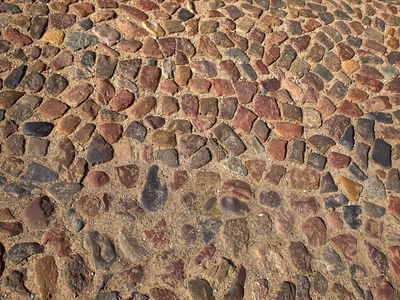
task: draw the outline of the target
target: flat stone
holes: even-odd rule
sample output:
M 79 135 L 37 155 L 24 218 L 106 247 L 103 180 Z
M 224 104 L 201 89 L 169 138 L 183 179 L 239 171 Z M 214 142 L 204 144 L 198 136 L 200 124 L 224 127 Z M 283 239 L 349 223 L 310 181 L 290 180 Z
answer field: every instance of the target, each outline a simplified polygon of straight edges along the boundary
M 256 115 L 262 118 L 273 120 L 279 120 L 280 118 L 280 113 L 275 99 L 274 98 L 262 95 L 256 95 L 254 98 L 253 110 Z
M 113 29 L 108 25 L 104 23 L 93 28 L 93 32 L 97 35 L 101 42 L 105 43 L 109 46 L 116 44 L 120 37 L 120 33 L 117 31 Z
M 247 204 L 241 201 L 235 197 L 227 196 L 220 198 L 219 205 L 220 209 L 225 212 L 229 212 L 234 214 L 238 216 L 243 216 L 250 212 L 250 209 Z
M 213 292 L 213 290 L 208 281 L 204 279 L 194 279 L 189 281 L 188 286 L 189 293 L 193 300 L 196 299 L 203 300 L 207 300 L 214 299 Z
M 238 218 L 240 219 L 235 219 L 227 220 L 224 225 L 222 231 L 222 235 L 224 242 L 225 247 L 227 251 L 231 253 L 236 257 L 243 254 L 247 252 L 247 250 L 249 239 L 248 225 L 246 220 L 242 218 Z
M 97 78 L 103 78 L 108 79 L 112 77 L 116 68 L 118 60 L 116 57 L 112 57 L 104 54 L 99 54 L 97 59 L 95 73 Z
M 128 165 L 116 167 L 117 177 L 120 183 L 126 188 L 132 188 L 135 186 L 139 176 L 139 167 L 134 164 L 130 164 L 132 165 Z
M 344 206 L 343 209 L 343 217 L 346 222 L 350 227 L 351 229 L 356 230 L 362 225 L 362 220 L 360 219 L 358 219 L 358 217 L 362 212 L 362 210 L 360 206 L 351 205 L 349 206 Z
M 306 248 L 303 243 L 299 242 L 291 242 L 289 247 L 289 251 L 291 259 L 291 261 L 295 268 L 302 273 L 306 273 L 307 274 L 311 273 L 311 258 Z
M 112 146 L 105 141 L 103 137 L 102 137 L 98 134 L 94 134 L 91 139 L 88 146 L 86 156 L 87 161 L 93 166 L 94 165 L 104 163 L 110 161 L 113 157 L 113 150 Z
M 334 276 L 337 276 L 342 273 L 345 269 L 345 267 L 339 255 L 329 246 L 325 246 L 323 253 L 319 259 L 317 260 L 323 265 L 324 265 L 329 273 Z
M 141 245 L 137 239 L 135 237 L 127 228 L 123 227 L 122 227 L 119 233 L 119 244 L 124 255 L 125 256 L 133 263 L 138 263 L 140 262 L 147 257 L 147 253 L 145 247 Z
M 13 106 L 17 101 L 17 100 L 21 98 L 24 94 L 23 92 L 13 91 L 4 91 L 0 92 L 0 104 L 2 108 L 7 109 Z
M 26 65 L 22 65 L 12 70 L 10 74 L 4 79 L 3 85 L 8 88 L 11 89 L 15 89 L 18 85 L 22 79 L 25 74 L 27 67 Z
M 45 84 L 44 85 L 45 90 L 52 96 L 56 97 L 57 96 L 68 86 L 68 80 L 60 75 L 56 74 L 52 74 L 47 80 Z
M 73 51 L 77 51 L 88 47 L 94 45 L 98 43 L 98 40 L 96 36 L 85 33 L 77 32 L 69 32 L 65 37 L 64 43 L 67 48 Z
M 10 248 L 7 253 L 7 258 L 16 265 L 25 259 L 35 254 L 43 253 L 44 251 L 44 247 L 39 244 L 35 242 L 27 242 L 25 243 L 17 243 Z
M 82 189 L 82 186 L 78 183 L 59 182 L 53 184 L 46 189 L 47 193 L 53 198 L 58 201 L 66 201 L 68 200 L 76 194 Z
M 379 138 L 378 137 L 375 141 L 373 150 L 372 155 L 372 160 L 384 168 L 390 168 L 391 166 L 391 146 L 383 140 Z
M 22 211 L 21 216 L 25 225 L 32 229 L 41 230 L 45 230 L 49 222 L 49 218 L 54 208 L 54 205 L 47 196 L 43 196 L 35 199 L 26 206 Z
M 84 260 L 80 254 L 72 254 L 66 258 L 65 268 L 65 272 L 67 284 L 70 290 L 74 293 L 78 294 L 86 287 L 90 284 L 92 276 L 91 272 L 87 266 Z
M 296 189 L 301 189 L 310 190 L 317 189 L 319 185 L 319 174 L 315 171 L 308 168 L 303 169 L 299 169 L 295 168 L 290 171 L 290 179 L 289 183 L 291 188 Z
M 136 140 L 141 143 L 143 143 L 146 135 L 147 135 L 147 131 L 146 128 L 137 122 L 135 121 L 134 121 L 129 124 L 124 133 L 124 135 L 128 137 Z
M 116 255 L 114 246 L 110 238 L 106 234 L 102 234 L 97 231 L 91 231 L 86 234 L 85 241 L 85 245 L 91 253 L 91 259 L 94 266 L 96 270 L 109 270 L 111 266 L 112 266 L 116 259 Z
M 21 180 L 30 182 L 47 183 L 58 180 L 59 176 L 56 172 L 42 165 L 33 162 L 28 165 L 26 172 L 21 176 Z
M 248 173 L 248 171 L 244 164 L 241 161 L 241 160 L 235 157 L 231 157 L 227 159 L 226 159 L 223 161 L 221 161 L 222 166 L 226 169 L 234 173 L 242 176 L 246 176 Z
M 50 256 L 45 256 L 41 258 L 36 261 L 34 266 L 35 276 L 35 283 L 38 288 L 39 294 L 42 299 L 51 299 L 56 292 L 58 276 L 58 272 L 56 263 L 53 257 L 49 255 Z
M 325 244 L 326 242 L 326 226 L 321 218 L 317 217 L 313 217 L 308 219 L 303 223 L 302 228 L 303 233 L 306 235 L 308 242 L 309 245 L 314 246 L 321 246 Z
M 388 261 L 386 255 L 383 253 L 376 247 L 366 241 L 364 241 L 364 243 L 366 247 L 368 252 L 368 256 L 371 261 L 371 262 L 378 271 L 382 273 L 386 272 L 388 268 Z
M 239 155 L 245 151 L 245 146 L 241 140 L 231 128 L 227 125 L 223 123 L 222 123 L 213 129 L 213 133 L 220 144 L 232 154 L 236 156 Z

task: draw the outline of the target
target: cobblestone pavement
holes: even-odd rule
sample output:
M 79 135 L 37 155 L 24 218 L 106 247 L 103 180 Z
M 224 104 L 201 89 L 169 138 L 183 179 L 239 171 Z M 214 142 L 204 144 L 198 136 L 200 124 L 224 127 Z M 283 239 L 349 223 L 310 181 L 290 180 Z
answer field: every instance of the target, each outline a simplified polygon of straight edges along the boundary
M 194 1 L 170 0 L 6 0 L 0 5 L 0 299 L 93 299 L 97 300 L 132 299 L 372 299 L 383 300 L 400 299 L 400 126 L 400 54 L 399 48 L 400 25 L 399 2 L 362 0 L 226 0 Z

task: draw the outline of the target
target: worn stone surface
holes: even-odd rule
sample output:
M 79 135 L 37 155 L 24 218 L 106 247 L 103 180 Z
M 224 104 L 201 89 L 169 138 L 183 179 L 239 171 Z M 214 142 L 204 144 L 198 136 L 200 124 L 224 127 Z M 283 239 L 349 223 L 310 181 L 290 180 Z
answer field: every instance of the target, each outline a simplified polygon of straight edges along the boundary
M 400 216 L 399 139 L 400 70 L 399 35 L 400 19 L 395 1 L 306 1 L 300 0 L 210 1 L 196 2 L 139 0 L 47 1 L 19 0 L 0 3 L 0 185 L 0 275 L 4 277 L 0 298 L 85 299 L 338 299 L 395 299 L 399 291 L 400 261 L 398 228 Z

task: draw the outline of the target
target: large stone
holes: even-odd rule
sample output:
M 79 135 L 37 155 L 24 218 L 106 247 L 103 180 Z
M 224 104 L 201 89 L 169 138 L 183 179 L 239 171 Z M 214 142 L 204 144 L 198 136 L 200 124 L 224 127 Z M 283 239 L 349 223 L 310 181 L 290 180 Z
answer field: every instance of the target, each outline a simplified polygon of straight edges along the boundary
M 241 218 L 239 219 L 235 219 L 227 220 L 223 227 L 222 234 L 224 242 L 226 249 L 236 257 L 238 257 L 246 253 L 249 241 L 249 234 L 247 226 L 248 226 L 247 221 Z
M 47 183 L 58 180 L 59 177 L 58 173 L 42 165 L 33 162 L 28 165 L 26 172 L 21 176 L 21 180 L 31 182 L 43 183 Z
M 24 224 L 32 229 L 39 230 L 45 230 L 49 222 L 49 218 L 54 208 L 54 205 L 47 196 L 43 196 L 35 199 L 26 206 L 22 211 L 21 216 Z
M 49 255 L 41 258 L 36 261 L 34 267 L 35 277 L 35 283 L 38 289 L 39 293 L 41 299 L 52 299 L 57 289 L 58 272 L 56 263 L 53 257 Z
M 127 228 L 123 227 L 122 227 L 119 233 L 119 244 L 124 255 L 133 263 L 141 263 L 145 258 L 146 260 L 147 254 L 146 249 L 141 244 L 138 240 Z
M 234 155 L 237 156 L 244 152 L 246 148 L 244 144 L 234 131 L 226 124 L 222 123 L 213 129 L 213 133 L 215 136 L 218 142 L 229 152 Z
M 94 165 L 108 162 L 108 161 L 112 160 L 113 156 L 113 151 L 114 153 L 112 146 L 105 141 L 103 137 L 98 134 L 94 134 L 91 139 L 88 146 L 86 156 L 87 161 L 93 166 Z
M 7 253 L 7 257 L 12 263 L 17 264 L 31 256 L 35 254 L 43 253 L 45 248 L 41 245 L 35 242 L 26 242 L 24 243 L 17 243 L 10 248 Z
M 87 266 L 84 260 L 80 254 L 73 254 L 68 256 L 65 263 L 65 273 L 67 284 L 71 291 L 76 294 L 80 293 L 80 292 L 90 284 L 92 276 L 92 273 Z

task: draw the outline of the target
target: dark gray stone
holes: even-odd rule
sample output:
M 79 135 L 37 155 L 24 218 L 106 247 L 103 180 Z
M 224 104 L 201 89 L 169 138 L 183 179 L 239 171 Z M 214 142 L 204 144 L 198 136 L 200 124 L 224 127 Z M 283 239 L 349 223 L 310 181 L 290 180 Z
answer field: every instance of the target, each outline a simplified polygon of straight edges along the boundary
M 295 300 L 296 298 L 296 287 L 293 283 L 286 281 L 281 283 L 280 288 L 276 295 L 275 300 Z
M 317 272 L 313 279 L 313 289 L 318 293 L 321 295 L 325 295 L 328 289 L 328 280 L 319 272 Z
M 32 95 L 25 95 L 17 101 L 17 103 L 12 106 L 7 112 L 7 116 L 17 122 L 21 122 L 26 120 L 29 119 L 32 115 L 34 110 L 39 106 L 42 101 L 42 99 L 43 98 Z
M 18 85 L 22 79 L 25 74 L 27 67 L 26 65 L 22 65 L 18 67 L 12 70 L 12 71 L 4 80 L 4 86 L 8 88 L 9 89 L 15 89 Z
M 287 71 L 288 70 L 289 70 L 292 63 L 295 59 L 297 56 L 297 54 L 295 50 L 289 45 L 285 45 L 285 46 L 282 52 L 281 53 L 280 57 L 276 63 L 277 66 Z
M 383 140 L 379 138 L 378 137 L 375 141 L 372 153 L 372 160 L 384 168 L 390 168 L 391 166 L 391 145 L 387 143 Z
M 85 243 L 88 248 L 91 252 L 92 261 L 94 266 L 96 270 L 109 270 L 111 266 L 112 266 L 116 259 L 116 254 L 114 246 L 110 238 L 105 234 L 101 234 L 97 231 L 92 231 L 87 233 L 87 235 L 85 239 Z
M 245 52 L 238 48 L 232 48 L 230 49 L 225 51 L 224 54 L 230 57 L 239 62 L 243 63 L 247 63 L 251 60 L 250 59 Z
M 17 197 L 31 196 L 31 192 L 35 189 L 40 188 L 37 186 L 29 184 L 25 184 L 16 182 L 11 182 L 13 183 L 6 184 L 3 189 L 3 192 L 7 194 L 10 194 Z
M 361 181 L 363 181 L 367 179 L 368 178 L 365 174 L 359 167 L 358 165 L 353 162 L 351 162 L 348 168 L 348 171 L 357 179 Z
M 96 53 L 93 51 L 89 51 L 89 50 L 84 52 L 81 58 L 80 63 L 82 66 L 90 68 L 94 66 L 96 58 Z
M 130 79 L 135 79 L 137 76 L 140 70 L 142 63 L 141 59 L 131 59 L 129 60 L 123 60 L 118 62 L 118 72 L 123 76 Z
M 333 76 L 331 72 L 322 65 L 321 64 L 317 64 L 315 68 L 314 67 L 313 72 L 323 78 L 326 82 L 330 82 L 333 78 Z
M 237 135 L 227 124 L 223 123 L 222 123 L 213 129 L 213 133 L 215 136 L 218 142 L 229 152 L 233 155 L 237 156 L 244 152 L 246 148 L 244 144 L 240 138 Z
M 349 200 L 348 199 L 344 194 L 334 194 L 336 195 L 332 195 L 325 198 L 324 199 L 325 204 L 325 208 L 328 209 L 332 207 L 340 207 L 348 203 Z
M 386 214 L 386 209 L 383 207 L 370 202 L 364 202 L 364 208 L 366 215 L 371 217 L 374 218 L 380 218 Z
M 324 13 L 319 13 L 318 15 L 322 22 L 326 25 L 332 23 L 335 19 L 334 15 L 332 13 L 328 12 L 322 12 Z
M 318 260 L 326 269 L 331 275 L 336 276 L 344 272 L 346 268 L 345 267 L 340 257 L 335 250 L 334 250 L 329 246 L 325 246 L 323 253 L 319 259 Z
M 84 18 L 86 19 L 82 19 L 77 22 L 78 26 L 83 30 L 86 31 L 92 28 L 93 26 L 93 22 L 88 18 Z
M 325 167 L 327 160 L 327 158 L 326 157 L 314 152 L 308 155 L 307 166 L 308 166 L 315 169 L 319 171 L 323 171 Z
M 346 40 L 349 45 L 356 48 L 360 48 L 362 44 L 363 39 L 353 36 L 347 36 Z
M 344 146 L 350 151 L 353 149 L 354 145 L 354 127 L 353 125 L 349 125 L 351 126 L 347 127 L 341 138 L 339 140 L 339 144 L 343 145 Z
M 168 199 L 168 193 L 166 184 L 161 184 L 160 178 L 158 174 L 159 168 L 157 165 L 152 165 L 149 169 L 143 189 L 141 195 L 141 200 L 142 206 L 146 209 L 150 211 L 156 211 L 162 208 L 165 204 Z
M 92 300 L 117 300 L 119 299 L 118 294 L 117 292 L 106 292 L 108 293 L 99 294 L 95 296 Z
M 102 136 L 98 134 L 94 134 L 91 139 L 89 143 L 86 155 L 86 160 L 87 160 L 89 164 L 94 165 L 108 162 L 108 161 L 112 160 L 113 156 L 113 147 L 108 143 L 105 140 Z
M 194 17 L 194 14 L 188 10 L 184 8 L 181 8 L 177 15 L 178 19 L 182 21 L 186 21 Z
M 20 179 L 24 181 L 42 183 L 47 183 L 52 182 L 58 180 L 59 176 L 58 173 L 42 165 L 40 165 L 34 162 L 31 162 L 27 167 L 27 168 L 26 172 L 22 175 Z
M 58 201 L 66 201 L 70 199 L 82 189 L 82 185 L 77 183 L 59 182 L 57 182 L 47 188 L 46 190 L 49 196 L 53 198 Z
M 343 217 L 345 221 L 350 227 L 351 229 L 356 230 L 362 225 L 362 220 L 360 219 L 358 219 L 358 217 L 362 212 L 362 210 L 360 206 L 352 205 L 348 205 L 350 206 L 344 206 L 343 209 Z
M 35 254 L 43 253 L 45 248 L 41 245 L 35 242 L 28 242 L 24 243 L 18 243 L 11 247 L 7 253 L 5 257 L 15 264 L 19 263 L 23 260 Z
M 133 122 L 129 124 L 124 133 L 124 134 L 126 137 L 134 139 L 141 143 L 143 143 L 146 136 L 147 132 L 146 128 L 137 122 L 135 121 L 133 121 Z
M 26 135 L 31 136 L 44 137 L 48 136 L 51 132 L 54 126 L 52 123 L 44 122 L 26 122 L 28 123 L 24 123 L 22 128 L 23 130 L 23 134 Z
M 362 118 L 358 118 L 355 126 L 355 130 L 366 143 L 371 143 L 373 142 L 375 138 L 374 129 L 374 120 Z
M 96 77 L 101 78 L 110 78 L 113 76 L 118 60 L 116 57 L 111 57 L 103 54 L 99 54 L 97 60 L 96 68 L 95 73 L 96 71 Z
M 235 197 L 227 196 L 223 197 L 219 200 L 219 206 L 222 211 L 232 213 L 238 216 L 243 216 L 250 212 L 250 209 L 248 205 Z
M 64 43 L 67 48 L 73 51 L 77 51 L 88 47 L 94 45 L 98 43 L 98 40 L 96 36 L 89 34 L 78 32 L 68 32 L 64 40 Z
M 0 123 L 3 119 L 4 121 L 5 113 L 5 109 L 0 109 Z
M 390 113 L 378 112 L 368 112 L 367 115 L 369 117 L 375 121 L 378 122 L 387 124 L 391 124 L 393 123 L 393 119 L 391 114 Z
M 199 225 L 201 229 L 200 229 L 202 241 L 207 244 L 213 239 L 218 232 L 223 222 L 217 219 L 207 219 L 204 221 L 199 221 Z
M 157 150 L 154 154 L 155 159 L 161 161 L 169 167 L 171 168 L 175 168 L 179 166 L 178 151 L 174 148 L 171 149 L 165 149 Z
M 17 14 L 22 12 L 18 5 L 10 3 L 5 2 L 4 4 L 4 2 L 0 4 L 0 13 L 4 13 Z

